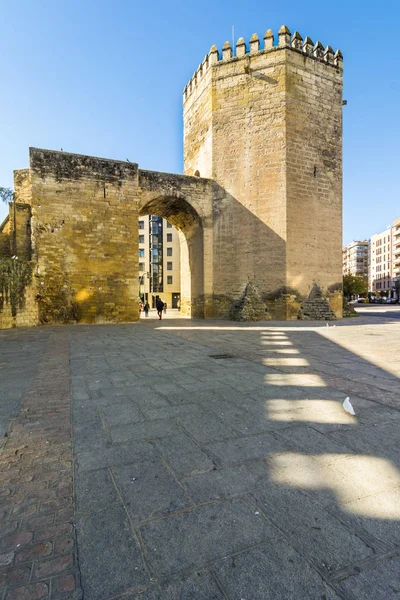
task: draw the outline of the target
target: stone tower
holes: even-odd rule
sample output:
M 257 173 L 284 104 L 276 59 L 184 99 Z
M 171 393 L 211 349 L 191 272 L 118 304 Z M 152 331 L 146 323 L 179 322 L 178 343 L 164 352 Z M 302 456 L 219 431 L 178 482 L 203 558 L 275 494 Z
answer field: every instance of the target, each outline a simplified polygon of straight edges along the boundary
M 281 26 L 276 44 L 271 30 L 266 31 L 262 45 L 255 33 L 248 44 L 240 37 L 234 51 L 229 42 L 224 43 L 221 54 L 214 45 L 184 89 L 184 174 L 209 178 L 215 182 L 213 214 L 213 313 L 222 315 L 227 306 L 242 294 L 249 281 L 255 282 L 272 318 L 296 318 L 302 303 L 316 283 L 337 317 L 341 317 L 342 180 L 342 53 L 294 33 Z

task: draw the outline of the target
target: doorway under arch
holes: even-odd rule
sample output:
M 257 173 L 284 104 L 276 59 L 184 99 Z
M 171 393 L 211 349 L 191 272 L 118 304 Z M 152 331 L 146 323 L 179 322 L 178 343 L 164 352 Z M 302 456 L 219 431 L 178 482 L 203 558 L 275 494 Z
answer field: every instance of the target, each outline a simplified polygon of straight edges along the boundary
M 197 212 L 186 199 L 163 195 L 144 200 L 141 204 L 139 211 L 139 218 L 148 215 L 153 215 L 163 218 L 174 226 L 178 232 L 180 245 L 180 307 L 182 315 L 197 318 L 204 318 L 204 242 L 203 227 L 201 219 Z

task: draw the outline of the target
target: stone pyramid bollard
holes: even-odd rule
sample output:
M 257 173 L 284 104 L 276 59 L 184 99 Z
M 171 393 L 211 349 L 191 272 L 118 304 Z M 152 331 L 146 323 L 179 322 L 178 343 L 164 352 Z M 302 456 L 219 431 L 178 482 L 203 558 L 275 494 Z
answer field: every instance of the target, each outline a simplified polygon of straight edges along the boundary
M 329 304 L 328 300 L 324 299 L 320 288 L 317 283 L 314 283 L 309 295 L 303 302 L 300 309 L 298 317 L 299 319 L 310 320 L 325 320 L 327 321 L 336 320 L 336 317 Z
M 268 320 L 271 318 L 267 311 L 265 305 L 262 301 L 258 289 L 253 282 L 249 282 L 247 285 L 241 298 L 236 302 L 231 311 L 230 318 L 235 321 L 263 321 Z

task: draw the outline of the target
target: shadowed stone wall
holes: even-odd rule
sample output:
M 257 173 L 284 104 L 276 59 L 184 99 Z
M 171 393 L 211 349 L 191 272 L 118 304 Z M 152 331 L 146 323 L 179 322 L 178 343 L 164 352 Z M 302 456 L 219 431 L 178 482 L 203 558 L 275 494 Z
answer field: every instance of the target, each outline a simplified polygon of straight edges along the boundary
M 10 256 L 10 219 L 8 215 L 5 220 L 0 224 L 0 257 L 6 257 Z
M 13 260 L 31 262 L 32 253 L 31 210 L 31 196 L 30 173 L 29 169 L 14 170 L 14 182 L 15 204 L 10 202 L 8 218 L 0 225 L 0 258 L 9 258 L 13 256 L 18 256 Z M 0 329 L 19 327 L 34 326 L 39 323 L 38 312 L 38 303 L 36 299 L 36 284 L 34 283 L 25 289 L 25 301 L 23 307 L 18 306 L 17 314 L 13 317 L 10 299 L 5 299 L 3 308 L 0 312 Z

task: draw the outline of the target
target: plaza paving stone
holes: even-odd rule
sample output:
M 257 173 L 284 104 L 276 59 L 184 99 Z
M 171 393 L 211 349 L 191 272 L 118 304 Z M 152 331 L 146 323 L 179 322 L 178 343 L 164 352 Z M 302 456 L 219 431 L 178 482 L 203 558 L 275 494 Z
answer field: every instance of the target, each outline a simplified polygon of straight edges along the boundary
M 167 319 L 161 322 L 150 319 L 132 325 L 66 326 L 0 332 L 1 406 L 3 445 L 1 456 L 0 598 L 119 600 L 284 600 L 390 600 L 399 597 L 400 523 L 400 321 L 390 318 L 368 316 L 336 323 L 336 327 L 304 322 L 243 324 Z M 346 414 L 341 406 L 345 397 L 350 395 L 357 417 Z

